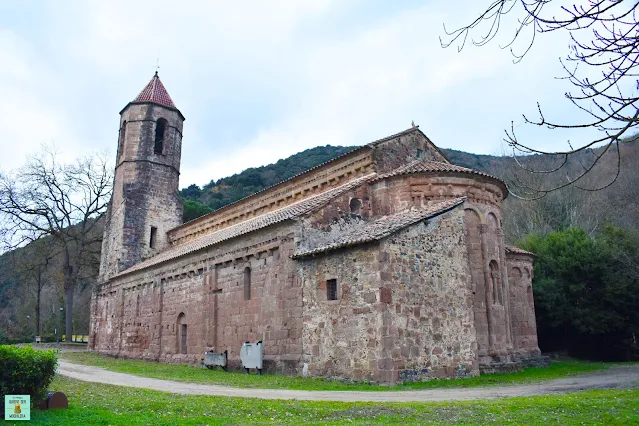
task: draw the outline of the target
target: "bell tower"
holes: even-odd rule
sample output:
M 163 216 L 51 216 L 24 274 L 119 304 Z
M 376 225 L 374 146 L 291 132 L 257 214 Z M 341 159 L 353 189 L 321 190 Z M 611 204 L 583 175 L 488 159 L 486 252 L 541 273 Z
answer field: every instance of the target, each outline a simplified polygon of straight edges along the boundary
M 139 95 L 120 112 L 119 136 L 112 198 L 107 212 L 102 249 L 99 281 L 104 282 L 116 274 L 157 253 L 168 246 L 167 231 L 182 224 L 183 204 L 178 192 L 182 136 L 184 117 L 176 107 L 161 81 L 157 72 Z

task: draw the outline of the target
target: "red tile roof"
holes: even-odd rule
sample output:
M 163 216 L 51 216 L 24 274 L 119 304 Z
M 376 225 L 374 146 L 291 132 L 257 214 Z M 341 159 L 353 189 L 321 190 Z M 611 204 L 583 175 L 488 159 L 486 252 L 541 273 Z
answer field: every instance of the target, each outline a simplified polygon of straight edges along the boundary
M 524 250 L 514 246 L 506 245 L 505 250 L 507 254 L 516 254 L 532 256 L 536 256 L 534 253 Z
M 293 256 L 294 259 L 301 258 L 337 249 L 351 246 L 382 239 L 408 226 L 418 222 L 438 215 L 448 211 L 461 204 L 465 201 L 466 197 L 461 197 L 430 205 L 423 208 L 411 209 L 400 212 L 392 215 L 386 216 L 341 234 L 332 241 L 314 248 L 297 252 Z
M 119 273 L 116 277 L 147 268 L 154 265 L 203 249 L 233 238 L 288 220 L 295 219 L 303 215 L 316 210 L 343 193 L 359 186 L 372 179 L 377 174 L 371 174 L 355 179 L 344 184 L 321 193 L 288 205 L 281 208 L 213 232 L 196 239 L 177 245 L 168 248 L 154 256 Z
M 501 181 L 501 179 L 486 173 L 448 163 L 439 162 L 428 160 L 416 160 L 391 171 L 386 174 L 380 175 L 377 180 L 399 175 L 415 173 L 436 172 L 453 172 L 473 174 L 487 177 Z
M 142 91 L 134 100 L 133 102 L 151 102 L 173 108 L 177 108 L 176 107 L 161 81 L 158 76 L 157 71 L 152 79 Z
M 178 229 L 182 227 L 187 227 L 197 221 L 201 221 L 206 217 L 211 217 L 222 211 L 242 202 L 247 199 L 254 197 L 282 184 L 291 181 L 300 176 L 308 174 L 326 165 L 337 161 L 349 155 L 354 154 L 366 149 L 370 149 L 386 141 L 415 132 L 420 132 L 427 140 L 428 138 L 424 133 L 419 130 L 419 126 L 414 126 L 403 131 L 371 142 L 364 145 L 353 147 L 353 150 L 349 151 L 323 163 L 317 165 L 295 175 L 240 199 L 226 205 L 214 211 L 185 223 L 173 229 Z M 442 156 L 447 159 L 447 158 L 433 143 L 433 145 Z

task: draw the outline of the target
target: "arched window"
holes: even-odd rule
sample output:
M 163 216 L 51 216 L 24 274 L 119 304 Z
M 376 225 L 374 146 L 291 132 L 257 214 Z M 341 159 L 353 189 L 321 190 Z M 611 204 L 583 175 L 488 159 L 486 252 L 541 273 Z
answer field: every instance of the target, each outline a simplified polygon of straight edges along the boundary
M 499 222 L 495 214 L 491 212 L 487 216 L 487 217 L 486 221 L 492 231 L 496 231 L 496 230 L 500 229 Z
M 244 300 L 250 300 L 251 298 L 251 271 L 250 267 L 246 267 L 244 270 Z
M 136 316 L 137 318 L 140 314 L 140 297 L 138 293 L 136 301 Z
M 155 137 L 154 154 L 163 154 L 163 145 L 165 137 L 166 128 L 168 127 L 168 123 L 165 119 L 161 118 L 157 120 L 156 126 Z
M 119 136 L 119 145 L 118 150 L 119 156 L 123 156 L 124 154 L 124 147 L 126 136 L 126 129 L 127 123 L 128 122 L 124 121 L 120 129 Z
M 351 214 L 355 215 L 359 215 L 361 210 L 362 202 L 360 199 L 356 198 L 352 198 L 349 203 L 350 207 Z
M 492 260 L 489 265 L 490 269 L 490 274 L 492 283 L 493 297 L 493 303 L 503 305 L 502 282 L 499 267 L 496 261 Z
M 521 269 L 518 267 L 513 267 L 510 271 L 509 279 L 509 283 L 511 286 L 511 288 L 522 286 L 522 277 L 523 277 Z
M 187 326 L 185 317 L 185 313 L 179 313 L 177 320 L 177 344 L 179 353 L 183 354 L 187 354 Z

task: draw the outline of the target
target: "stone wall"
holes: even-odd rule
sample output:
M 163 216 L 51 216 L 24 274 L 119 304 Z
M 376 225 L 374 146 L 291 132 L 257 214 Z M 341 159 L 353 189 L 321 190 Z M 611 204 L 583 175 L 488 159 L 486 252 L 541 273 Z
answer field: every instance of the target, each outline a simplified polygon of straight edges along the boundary
M 382 288 L 382 300 L 387 308 L 382 314 L 386 328 L 381 330 L 384 336 L 384 348 L 382 356 L 392 359 L 393 367 L 392 380 L 420 380 L 436 377 L 458 377 L 478 375 L 476 334 L 474 324 L 473 303 L 468 269 L 463 208 L 457 208 L 428 221 L 412 226 L 385 239 L 380 247 Z
M 177 260 L 113 279 L 100 287 L 92 302 L 90 347 L 99 352 L 115 356 L 197 364 L 201 362 L 205 350 L 228 351 L 232 367 L 239 367 L 239 351 L 243 342 L 263 340 L 265 350 L 265 369 L 291 374 L 297 371 L 301 354 L 302 298 L 291 256 L 293 248 L 293 228 L 290 222 L 184 256 Z M 186 353 L 180 353 L 180 331 L 183 324 L 187 326 Z M 245 270 L 250 267 L 250 299 L 245 301 Z
M 416 224 L 381 241 L 334 252 L 299 261 L 298 272 L 301 278 L 304 297 L 303 359 L 312 375 L 387 382 L 403 380 L 419 380 L 435 377 L 453 377 L 477 374 L 475 334 L 473 320 L 472 299 L 469 287 L 462 209 L 456 209 L 425 224 Z M 326 289 L 328 279 L 337 279 L 339 300 L 327 300 Z
M 369 184 L 364 184 L 335 198 L 325 205 L 307 216 L 305 220 L 301 221 L 296 241 L 297 251 L 304 251 L 322 245 L 340 235 L 347 230 L 363 226 L 374 217 L 372 206 L 375 201 L 371 197 Z M 354 201 L 359 207 L 355 213 L 351 209 L 351 205 Z
M 122 111 L 120 127 L 120 141 L 115 172 L 112 199 L 107 213 L 101 257 L 100 278 L 101 282 L 148 257 L 152 256 L 170 245 L 166 234 L 169 230 L 181 224 L 182 220 L 183 203 L 178 194 L 178 187 L 183 119 L 179 111 L 149 103 L 143 104 L 131 104 Z M 164 134 L 163 150 L 161 154 L 154 154 L 156 124 L 159 118 L 167 120 L 168 125 Z M 151 228 L 155 228 L 155 241 L 151 248 Z
M 483 364 L 508 359 L 513 350 L 510 314 L 508 275 L 506 264 L 504 237 L 502 229 L 501 202 L 505 194 L 505 187 L 499 181 L 483 176 L 468 174 L 438 172 L 394 176 L 373 183 L 371 189 L 374 214 L 391 214 L 413 206 L 425 206 L 435 201 L 450 199 L 454 197 L 468 197 L 465 206 L 466 240 L 469 244 L 465 247 L 474 301 L 474 309 L 479 361 Z
M 304 301 L 303 310 L 303 362 L 307 364 L 309 373 L 314 376 L 348 378 L 356 380 L 384 380 L 379 373 L 384 367 L 378 353 L 378 348 L 381 342 L 378 336 L 378 331 L 382 325 L 378 310 L 381 306 L 379 300 L 379 265 L 377 244 L 372 244 L 299 261 L 297 269 L 300 278 Z M 338 300 L 327 300 L 327 282 L 330 278 L 337 280 Z
M 405 132 L 398 136 L 384 139 L 373 143 L 374 147 L 373 160 L 375 164 L 375 171 L 380 174 L 389 172 L 408 163 L 417 159 L 421 159 L 448 163 L 449 162 L 446 158 L 426 136 L 421 131 L 414 131 L 412 132 Z
M 514 340 L 514 348 L 517 354 L 523 358 L 539 355 L 535 313 L 533 292 L 532 287 L 533 270 L 532 265 L 533 261 L 533 257 L 529 255 L 507 253 L 507 265 L 509 273 L 509 282 L 511 290 L 510 297 L 512 331 Z

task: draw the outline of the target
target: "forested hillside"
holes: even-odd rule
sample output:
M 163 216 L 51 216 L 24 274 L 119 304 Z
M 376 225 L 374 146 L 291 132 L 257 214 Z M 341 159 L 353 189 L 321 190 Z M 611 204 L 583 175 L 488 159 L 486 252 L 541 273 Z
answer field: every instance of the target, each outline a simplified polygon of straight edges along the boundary
M 280 160 L 273 164 L 256 168 L 249 168 L 238 174 L 212 181 L 201 188 L 194 184 L 180 191 L 182 196 L 185 200 L 196 201 L 215 211 L 226 205 L 273 185 L 357 148 L 358 147 L 347 147 L 326 145 L 309 149 Z M 188 216 L 184 215 L 187 220 L 193 219 L 192 215 Z
M 298 153 L 269 165 L 255 168 L 249 168 L 237 174 L 209 182 L 201 188 L 193 184 L 181 190 L 181 195 L 185 200 L 184 222 L 188 221 L 215 210 L 290 178 L 311 168 L 349 152 L 359 147 L 355 146 L 348 147 L 327 145 L 313 148 Z M 443 149 L 448 158 L 455 164 L 483 171 L 491 171 L 498 170 L 503 158 L 495 156 L 471 154 L 462 151 Z
M 606 223 L 628 228 L 639 221 L 636 201 L 637 195 L 635 188 L 639 188 L 639 175 L 632 166 L 639 158 L 639 142 L 623 143 L 621 171 L 615 183 L 601 191 L 584 191 L 572 186 L 532 202 L 525 202 L 514 196 L 508 198 L 504 206 L 506 223 L 505 230 L 508 241 L 513 243 L 528 233 L 535 232 L 546 234 L 555 230 L 578 225 L 591 233 Z M 304 171 L 357 148 L 327 145 L 306 150 L 270 165 L 247 169 L 240 173 L 208 183 L 201 188 L 194 184 L 180 191 L 185 201 L 184 221 L 191 220 L 285 180 Z M 485 172 L 504 179 L 517 195 L 525 195 L 523 189 L 517 187 L 517 178 L 532 181 L 532 185 L 543 183 L 547 185 L 564 182 L 566 174 L 575 174 L 592 162 L 599 151 L 587 151 L 571 158 L 560 173 L 530 175 L 509 156 L 478 155 L 456 150 L 441 149 L 453 164 Z M 616 148 L 602 157 L 601 164 L 580 183 L 587 188 L 596 188 L 615 179 L 617 168 Z M 563 159 L 537 156 L 530 156 L 520 160 L 536 170 L 546 170 L 554 168 Z

